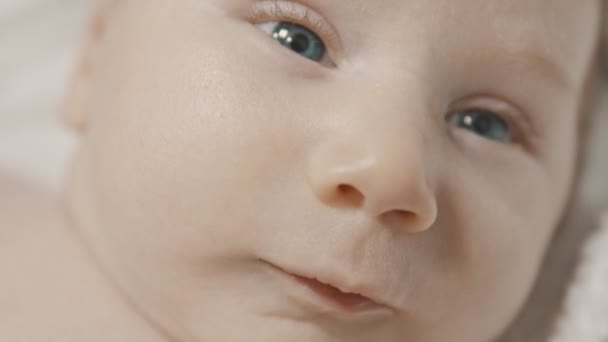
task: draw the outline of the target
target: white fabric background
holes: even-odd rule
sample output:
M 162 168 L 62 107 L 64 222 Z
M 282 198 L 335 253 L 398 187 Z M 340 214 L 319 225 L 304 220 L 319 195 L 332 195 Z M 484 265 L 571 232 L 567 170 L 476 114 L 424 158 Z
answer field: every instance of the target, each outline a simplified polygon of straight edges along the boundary
M 77 48 L 80 43 L 86 16 L 90 6 L 88 0 L 0 0 L 0 170 L 11 173 L 15 173 L 31 182 L 35 182 L 51 190 L 56 190 L 64 172 L 65 164 L 74 145 L 73 137 L 63 128 L 58 116 L 61 105 L 61 95 L 67 82 L 69 70 L 76 59 Z
M 90 11 L 90 0 L 0 0 L 0 169 L 54 191 L 58 190 L 69 158 L 75 146 L 75 139 L 63 128 L 58 114 L 61 107 L 61 95 L 64 91 L 70 69 L 76 60 L 87 16 Z M 608 342 L 608 217 L 603 231 L 596 231 L 602 211 L 608 208 L 608 150 L 608 100 L 608 96 L 599 107 L 595 115 L 586 153 L 590 162 L 585 167 L 582 182 L 573 207 L 549 255 L 548 261 L 530 303 L 514 326 L 502 341 L 517 342 L 546 341 L 547 330 L 538 326 L 549 326 L 547 313 L 558 313 L 562 296 L 560 286 L 576 263 L 578 251 L 582 241 L 591 234 L 595 234 L 585 254 L 566 303 L 567 311 L 562 315 L 557 336 L 552 342 Z

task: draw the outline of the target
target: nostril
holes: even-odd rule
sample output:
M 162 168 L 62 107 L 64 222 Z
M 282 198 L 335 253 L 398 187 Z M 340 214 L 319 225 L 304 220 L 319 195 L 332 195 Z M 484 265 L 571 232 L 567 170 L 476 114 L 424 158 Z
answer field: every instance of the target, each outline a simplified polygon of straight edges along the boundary
M 413 233 L 423 229 L 420 228 L 421 223 L 418 215 L 410 211 L 402 210 L 393 210 L 388 212 L 384 213 L 382 219 L 387 226 L 399 230 L 406 230 Z
M 346 184 L 340 184 L 337 188 L 338 195 L 343 203 L 349 206 L 360 206 L 363 204 L 364 198 L 363 194 L 354 187 L 350 185 Z

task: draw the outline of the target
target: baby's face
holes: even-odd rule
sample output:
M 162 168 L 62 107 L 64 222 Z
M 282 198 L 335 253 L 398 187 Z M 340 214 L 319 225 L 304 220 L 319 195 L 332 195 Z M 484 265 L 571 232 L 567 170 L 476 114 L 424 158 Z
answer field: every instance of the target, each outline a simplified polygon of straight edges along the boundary
M 514 316 L 530 290 L 547 244 L 567 202 L 574 171 L 579 107 L 598 29 L 599 2 L 560 0 L 374 0 L 326 1 L 180 0 L 123 0 L 110 7 L 97 39 L 89 49 L 89 67 L 79 75 L 79 97 L 72 102 L 86 124 L 68 195 L 72 215 L 106 272 L 141 313 L 179 341 L 359 341 L 485 342 L 496 336 Z

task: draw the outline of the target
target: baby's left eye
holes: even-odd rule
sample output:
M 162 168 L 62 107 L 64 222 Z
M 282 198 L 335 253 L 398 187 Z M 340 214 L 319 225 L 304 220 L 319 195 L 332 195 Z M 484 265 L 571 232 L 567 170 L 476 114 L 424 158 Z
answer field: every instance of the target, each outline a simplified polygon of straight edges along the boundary
M 264 31 L 270 35 L 274 40 L 298 54 L 316 62 L 320 62 L 326 55 L 326 46 L 320 37 L 315 33 L 303 26 L 297 24 L 286 22 L 270 22 L 257 25 Z
M 448 122 L 455 125 L 460 128 L 466 129 L 487 139 L 505 143 L 511 142 L 512 138 L 511 129 L 508 123 L 498 115 L 490 111 L 478 109 L 470 109 L 468 110 L 460 111 L 453 114 L 447 118 Z

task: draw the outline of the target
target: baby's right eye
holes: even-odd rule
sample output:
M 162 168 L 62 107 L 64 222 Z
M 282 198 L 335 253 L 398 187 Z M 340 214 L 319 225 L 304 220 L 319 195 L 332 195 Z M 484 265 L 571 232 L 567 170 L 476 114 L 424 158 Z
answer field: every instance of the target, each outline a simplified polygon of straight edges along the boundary
M 319 63 L 324 60 L 327 55 L 327 49 L 322 39 L 315 33 L 303 26 L 288 22 L 270 22 L 257 25 L 257 26 L 267 33 L 276 41 L 287 48 L 300 55 L 306 58 Z

